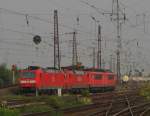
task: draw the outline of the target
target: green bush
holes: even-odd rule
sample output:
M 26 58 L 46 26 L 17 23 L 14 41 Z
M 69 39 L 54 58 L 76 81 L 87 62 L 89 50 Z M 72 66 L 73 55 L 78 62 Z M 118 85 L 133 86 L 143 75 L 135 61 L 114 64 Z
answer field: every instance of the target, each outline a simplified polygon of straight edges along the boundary
M 61 97 L 56 96 L 52 96 L 48 98 L 48 104 L 52 107 L 57 109 L 58 108 L 64 107 L 62 106 L 65 104 Z
M 150 83 L 147 83 L 143 85 L 140 90 L 140 95 L 146 97 L 148 99 L 150 99 Z
M 0 78 L 1 82 L 0 83 L 6 85 L 11 83 L 12 77 L 12 71 L 8 69 L 7 70 L 6 64 L 1 64 L 0 67 Z
M 0 108 L 0 116 L 20 116 L 20 114 L 18 110 L 12 110 L 4 108 Z
M 0 87 L 3 87 L 4 86 L 4 82 L 0 77 Z
M 84 97 L 89 97 L 90 93 L 88 89 L 83 90 L 81 91 L 81 95 Z
M 84 97 L 80 99 L 80 102 L 83 104 L 91 104 L 92 102 L 90 98 L 88 97 Z

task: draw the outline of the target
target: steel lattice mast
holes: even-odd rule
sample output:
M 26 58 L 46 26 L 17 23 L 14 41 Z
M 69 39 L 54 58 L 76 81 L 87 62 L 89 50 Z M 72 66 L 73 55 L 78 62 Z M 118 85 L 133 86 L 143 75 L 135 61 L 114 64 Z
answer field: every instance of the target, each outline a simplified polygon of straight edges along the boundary
M 58 25 L 58 14 L 57 10 L 54 10 L 54 68 L 60 69 L 60 55 L 59 42 L 59 38 Z
M 98 25 L 98 47 L 97 60 L 97 68 L 100 69 L 101 67 L 101 63 L 102 65 L 101 60 L 101 27 L 102 26 Z
M 73 41 L 72 48 L 73 46 L 72 53 L 72 64 L 73 66 L 77 65 L 78 61 L 77 48 L 76 35 L 76 31 L 74 31 L 73 34 Z

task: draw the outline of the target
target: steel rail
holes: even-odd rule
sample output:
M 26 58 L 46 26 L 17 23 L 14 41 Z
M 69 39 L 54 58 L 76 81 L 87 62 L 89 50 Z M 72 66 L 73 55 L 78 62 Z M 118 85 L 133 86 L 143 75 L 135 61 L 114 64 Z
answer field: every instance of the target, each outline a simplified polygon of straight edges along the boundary
M 143 103 L 138 105 L 132 106 L 131 105 L 131 109 L 143 107 L 147 105 L 150 105 L 150 102 L 146 103 Z M 130 108 L 126 108 L 112 115 L 114 116 L 118 116 L 128 111 L 129 109 Z
M 107 112 L 106 110 L 105 116 L 108 116 L 110 112 L 110 110 L 111 110 L 113 105 L 113 101 L 110 103 L 110 107 L 109 105 Z
M 142 116 L 146 116 L 144 115 L 150 111 L 150 107 L 148 108 L 139 115 Z
M 131 106 L 129 100 L 127 96 L 125 96 L 126 101 L 128 105 L 128 106 L 131 116 L 134 116 L 132 111 Z

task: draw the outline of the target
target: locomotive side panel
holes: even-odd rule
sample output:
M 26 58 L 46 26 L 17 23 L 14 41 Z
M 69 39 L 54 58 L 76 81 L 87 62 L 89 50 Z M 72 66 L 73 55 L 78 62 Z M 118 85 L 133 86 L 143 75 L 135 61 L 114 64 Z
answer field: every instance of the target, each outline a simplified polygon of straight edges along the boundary
M 104 85 L 104 75 L 102 73 L 96 72 L 92 72 L 90 78 L 90 87 L 103 87 Z
M 89 83 L 89 78 L 87 74 L 83 71 L 76 71 L 72 74 L 74 75 L 74 83 L 72 87 L 73 88 L 79 88 L 83 89 L 84 88 L 88 88 L 89 86 L 88 81 Z
M 116 76 L 112 73 L 106 73 L 106 82 L 105 80 L 106 84 L 105 82 L 106 88 L 108 86 L 109 87 L 113 87 L 113 89 L 116 85 Z
M 70 71 L 66 71 L 68 72 L 65 72 L 64 77 L 65 75 L 65 89 L 71 89 L 75 84 L 75 78 L 74 74 Z
M 101 72 L 91 72 L 90 75 L 90 79 L 89 80 L 91 89 L 92 88 L 115 88 L 116 84 L 116 78 L 114 74 L 113 73 Z
M 43 84 L 41 84 L 42 86 L 41 85 L 42 89 L 48 89 L 63 88 L 64 86 L 64 80 L 65 82 L 64 78 L 64 74 L 60 72 L 61 73 L 57 72 L 59 73 L 48 73 L 46 71 L 44 75 L 43 75 L 41 83 Z

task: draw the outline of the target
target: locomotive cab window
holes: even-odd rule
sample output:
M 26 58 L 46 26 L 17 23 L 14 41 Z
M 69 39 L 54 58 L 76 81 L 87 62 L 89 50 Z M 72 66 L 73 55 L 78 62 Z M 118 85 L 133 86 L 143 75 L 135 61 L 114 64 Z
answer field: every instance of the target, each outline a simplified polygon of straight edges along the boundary
M 22 72 L 21 75 L 22 76 L 25 78 L 35 78 L 35 73 L 33 72 Z
M 108 79 L 111 80 L 115 79 L 114 78 L 114 76 L 112 75 L 108 75 Z
M 79 71 L 75 70 L 74 72 L 76 76 L 83 76 L 85 73 L 83 71 Z
M 98 80 L 102 79 L 102 75 L 100 74 L 95 74 L 94 77 L 94 79 Z

